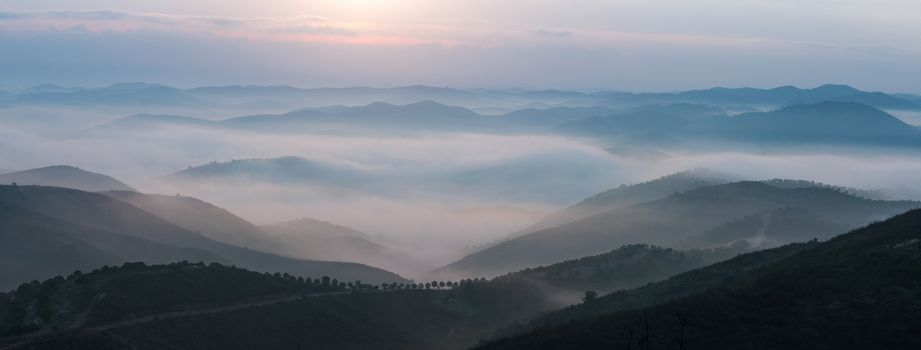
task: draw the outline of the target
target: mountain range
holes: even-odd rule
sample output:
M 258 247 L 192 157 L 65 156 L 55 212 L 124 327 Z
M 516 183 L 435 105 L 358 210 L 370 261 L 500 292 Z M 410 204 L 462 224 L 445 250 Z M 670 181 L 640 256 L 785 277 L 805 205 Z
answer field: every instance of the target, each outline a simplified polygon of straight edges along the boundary
M 919 110 L 918 96 L 909 94 L 892 94 L 864 91 L 845 85 L 828 84 L 809 89 L 786 86 L 769 89 L 747 88 L 717 88 L 664 93 L 633 93 L 613 91 L 587 92 L 550 90 L 505 89 L 475 89 L 467 90 L 419 85 L 389 88 L 377 88 L 365 87 L 304 89 L 287 86 L 221 86 L 180 89 L 151 83 L 119 83 L 104 87 L 90 88 L 82 87 L 66 88 L 50 85 L 39 86 L 19 91 L 8 91 L 0 96 L 0 102 L 11 105 L 70 106 L 125 106 L 130 105 L 153 106 L 181 106 L 203 108 L 245 108 L 255 106 L 281 108 L 288 107 L 334 105 L 363 105 L 377 101 L 395 104 L 405 104 L 423 100 L 432 100 L 440 103 L 481 108 L 503 107 L 509 108 L 531 104 L 543 104 L 553 106 L 578 107 L 588 105 L 605 106 L 618 108 L 661 103 L 687 103 L 732 106 L 745 105 L 771 109 L 793 104 L 804 104 L 831 101 L 857 102 L 883 109 L 902 110 Z
M 835 145 L 916 147 L 921 144 L 921 133 L 919 129 L 879 109 L 858 102 L 834 101 L 790 105 L 766 112 L 749 112 L 731 115 L 721 108 L 705 105 L 683 104 L 659 104 L 619 109 L 600 107 L 559 107 L 542 110 L 530 109 L 520 110 L 497 116 L 482 115 L 462 107 L 444 105 L 433 101 L 424 101 L 405 105 L 393 105 L 379 102 L 355 107 L 339 106 L 303 109 L 283 114 L 267 114 L 215 120 L 169 115 L 132 115 L 86 130 L 83 136 L 144 132 L 163 127 L 192 127 L 226 129 L 251 132 L 290 133 L 318 132 L 401 133 L 429 131 L 499 133 L 533 133 L 587 137 L 601 140 L 613 146 L 658 150 L 681 149 L 688 143 L 705 144 L 709 141 L 739 142 L 756 145 Z
M 600 139 L 628 139 L 651 134 L 658 134 L 687 141 L 702 140 L 720 140 L 751 144 L 784 145 L 824 144 L 839 145 L 916 147 L 921 144 L 921 134 L 917 128 L 881 110 L 855 102 L 822 102 L 813 104 L 793 105 L 767 112 L 749 112 L 732 116 L 715 114 L 701 115 L 695 118 L 684 117 L 659 110 L 645 110 L 594 117 L 566 122 L 556 127 L 555 132 L 568 135 L 583 136 Z M 668 147 L 673 142 L 653 142 L 646 145 Z
M 883 109 L 905 109 L 910 110 L 919 109 L 918 105 L 903 98 L 879 92 L 870 92 L 862 91 L 846 85 L 827 84 L 811 89 L 804 89 L 791 86 L 785 86 L 769 89 L 747 88 L 727 88 L 719 87 L 702 90 L 693 90 L 670 93 L 614 93 L 606 97 L 617 103 L 636 103 L 641 100 L 644 104 L 649 102 L 691 103 L 724 105 L 744 105 L 771 108 L 795 104 L 810 104 L 828 101 L 855 102 L 869 105 Z

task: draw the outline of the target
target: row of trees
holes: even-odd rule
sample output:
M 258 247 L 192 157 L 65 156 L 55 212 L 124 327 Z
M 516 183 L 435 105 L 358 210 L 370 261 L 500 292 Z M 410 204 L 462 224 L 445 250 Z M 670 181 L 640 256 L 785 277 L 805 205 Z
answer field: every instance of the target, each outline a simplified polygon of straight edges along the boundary
M 302 277 L 295 277 L 287 273 L 275 273 L 273 274 L 265 273 L 265 275 L 286 280 L 295 281 L 304 285 L 309 289 L 313 289 L 320 288 L 326 290 L 332 290 L 358 292 L 381 291 L 420 290 L 449 290 L 470 284 L 483 283 L 489 281 L 485 278 L 465 279 L 457 281 L 452 281 L 446 280 L 442 281 L 397 283 L 398 282 L 374 284 L 366 283 L 359 280 L 352 282 L 346 282 L 327 276 L 323 276 L 318 278 Z
M 309 289 L 317 289 L 359 292 L 376 291 L 424 290 L 450 290 L 467 284 L 482 283 L 488 282 L 485 278 L 471 279 L 465 279 L 458 281 L 437 281 L 413 283 L 396 283 L 398 282 L 374 284 L 366 283 L 359 280 L 352 282 L 344 282 L 328 276 L 323 276 L 318 278 L 302 277 L 295 277 L 287 273 L 275 273 L 273 274 L 265 273 L 265 275 L 286 280 L 295 281 L 304 285 Z

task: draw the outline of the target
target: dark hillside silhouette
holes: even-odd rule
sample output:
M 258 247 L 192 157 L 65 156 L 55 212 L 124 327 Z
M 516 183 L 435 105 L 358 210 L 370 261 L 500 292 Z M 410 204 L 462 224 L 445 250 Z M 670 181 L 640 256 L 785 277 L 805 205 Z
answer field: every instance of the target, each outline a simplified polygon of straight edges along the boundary
M 694 348 L 772 348 L 829 349 L 855 348 L 906 349 L 921 346 L 921 339 L 914 336 L 921 327 L 921 307 L 916 296 L 921 288 L 918 277 L 921 270 L 921 211 L 914 210 L 883 222 L 873 224 L 825 242 L 790 246 L 744 256 L 710 267 L 680 275 L 666 281 L 636 290 L 608 295 L 597 301 L 607 303 L 606 312 L 592 312 L 597 304 L 579 306 L 560 312 L 562 316 L 588 312 L 599 316 L 545 328 L 488 344 L 481 349 L 581 349 L 610 348 L 614 343 L 625 347 L 621 333 L 642 329 L 643 318 L 648 317 L 653 338 L 660 344 L 672 341 L 683 333 L 683 342 Z M 742 267 L 739 262 L 772 253 L 784 255 L 773 262 L 743 269 L 724 270 L 722 279 L 702 290 L 695 275 L 706 276 L 705 271 L 718 272 L 717 266 Z M 689 315 L 694 320 L 685 328 L 676 328 L 675 315 Z M 685 292 L 675 298 L 663 297 L 668 290 Z M 637 303 L 638 298 L 652 298 L 652 302 Z

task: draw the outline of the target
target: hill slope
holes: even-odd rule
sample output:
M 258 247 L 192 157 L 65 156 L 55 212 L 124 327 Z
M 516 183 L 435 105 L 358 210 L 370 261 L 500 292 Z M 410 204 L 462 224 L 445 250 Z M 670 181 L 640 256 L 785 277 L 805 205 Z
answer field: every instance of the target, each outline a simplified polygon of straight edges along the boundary
M 706 250 L 692 250 L 684 251 L 641 244 L 623 246 L 602 254 L 562 262 L 546 266 L 530 268 L 497 277 L 492 281 L 520 282 L 525 286 L 538 284 L 559 294 L 568 292 L 574 296 L 571 300 L 576 303 L 586 290 L 604 293 L 637 287 L 652 282 L 663 280 L 679 273 L 695 269 L 733 257 L 744 250 L 725 248 Z
M 596 349 L 627 346 L 628 334 L 634 334 L 633 341 L 661 344 L 670 342 L 696 348 L 767 348 L 830 349 L 853 348 L 905 349 L 921 347 L 921 340 L 916 335 L 921 326 L 921 303 L 917 297 L 921 290 L 921 212 L 914 210 L 883 222 L 877 223 L 830 240 L 797 249 L 786 247 L 775 250 L 786 253 L 774 262 L 741 270 L 706 289 L 697 288 L 688 276 L 699 272 L 691 272 L 661 283 L 671 285 L 670 290 L 690 289 L 694 291 L 674 300 L 659 298 L 658 302 L 624 307 L 622 311 L 546 328 L 488 344 L 481 349 Z M 643 298 L 642 288 L 634 291 L 612 294 L 596 301 L 604 303 L 628 302 L 629 298 Z M 592 302 L 573 309 L 589 310 L 596 307 Z M 736 258 L 740 260 L 755 258 L 769 251 Z M 656 283 L 644 289 L 656 290 Z M 644 326 L 644 320 L 648 320 L 648 332 Z M 644 311 L 634 309 L 646 305 Z M 682 278 L 684 283 L 674 283 Z
M 700 187 L 730 182 L 735 178 L 730 175 L 706 169 L 694 169 L 673 174 L 649 181 L 632 185 L 624 185 L 593 195 L 570 207 L 547 216 L 546 218 L 526 229 L 521 233 L 527 233 L 558 226 L 607 211 L 627 206 L 660 199 L 677 192 L 681 192 Z
M 26 284 L 8 294 L 0 293 L 0 343 L 14 349 L 52 349 L 64 346 L 70 349 L 110 349 L 130 347 L 144 349 L 233 348 L 283 348 L 300 345 L 312 349 L 357 349 L 378 348 L 401 349 L 462 349 L 471 346 L 486 332 L 501 325 L 558 307 L 559 303 L 532 289 L 516 289 L 517 285 L 472 281 L 436 289 L 388 285 L 383 288 L 339 283 L 339 288 L 327 287 L 323 280 L 304 280 L 284 275 L 261 274 L 223 266 L 181 263 L 161 266 L 127 264 L 119 268 L 103 268 L 89 273 Z M 7 335 L 24 334 L 17 338 L 3 338 Z M 347 288 L 351 293 L 337 292 Z
M 162 263 L 186 260 L 226 262 L 224 258 L 200 249 L 179 248 L 143 239 L 62 221 L 5 203 L 0 203 L 0 226 L 4 227 L 0 235 L 0 290 L 9 289 L 21 283 L 37 279 L 44 279 L 78 270 L 85 270 L 108 264 L 119 264 L 124 262 L 141 260 L 153 263 Z
M 170 196 L 121 191 L 110 191 L 103 194 L 124 202 L 131 204 L 164 220 L 191 231 L 198 232 L 205 236 L 214 240 L 239 246 L 249 247 L 254 249 L 273 252 L 278 248 L 270 236 L 252 224 L 228 211 L 201 200 L 195 198 L 180 196 Z
M 16 183 L 20 185 L 35 185 L 59 187 L 73 188 L 91 192 L 112 190 L 121 191 L 136 191 L 133 188 L 113 178 L 106 175 L 86 171 L 75 167 L 62 165 L 45 167 L 2 174 L 0 174 L 0 184 L 8 185 L 12 183 Z
M 277 274 L 264 274 L 216 264 L 192 263 L 183 262 L 165 265 L 148 266 L 142 263 L 126 263 L 119 267 L 106 266 L 82 273 L 76 272 L 65 277 L 60 276 L 41 282 L 24 283 L 8 294 L 0 293 L 0 337 L 42 329 L 49 330 L 53 327 L 60 329 L 103 325 L 138 318 L 146 315 L 200 309 L 256 300 L 289 296 L 300 294 L 343 291 L 344 287 L 328 283 L 324 284 L 322 279 L 312 280 Z
M 414 270 L 414 262 L 404 253 L 374 241 L 366 234 L 351 228 L 308 218 L 302 218 L 296 220 L 261 226 L 259 228 L 268 233 L 270 239 L 277 243 L 279 253 L 284 255 L 323 260 L 350 261 L 377 266 L 396 271 Z
M 796 207 L 808 211 L 819 218 L 848 227 L 855 227 L 920 206 L 918 202 L 869 200 L 825 188 L 780 188 L 758 182 L 740 182 L 703 187 L 672 195 L 656 201 L 615 209 L 560 226 L 535 232 L 506 241 L 468 256 L 447 266 L 450 271 L 463 274 L 487 275 L 596 254 L 624 244 L 642 243 L 673 246 L 688 238 L 718 227 L 733 220 L 740 219 L 753 214 L 786 207 Z M 797 240 L 811 239 L 815 237 L 803 237 Z
M 182 228 L 129 204 L 104 195 L 69 189 L 33 186 L 0 186 L 0 201 L 67 222 L 132 236 L 175 247 L 201 249 L 215 254 L 233 263 L 260 271 L 285 272 L 303 276 L 335 276 L 346 280 L 383 281 L 402 281 L 403 279 L 392 273 L 360 264 L 302 260 L 283 257 L 219 242 L 210 239 L 200 234 Z

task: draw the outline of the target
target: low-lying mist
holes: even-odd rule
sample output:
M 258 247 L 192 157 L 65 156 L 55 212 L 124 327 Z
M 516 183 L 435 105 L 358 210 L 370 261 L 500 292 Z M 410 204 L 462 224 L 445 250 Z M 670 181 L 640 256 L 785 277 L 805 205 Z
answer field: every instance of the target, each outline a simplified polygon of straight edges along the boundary
M 539 220 L 544 215 L 611 187 L 640 182 L 692 168 L 710 168 L 748 179 L 793 178 L 868 189 L 886 189 L 892 198 L 920 198 L 916 175 L 921 173 L 921 155 L 881 151 L 847 152 L 825 149 L 787 149 L 780 153 L 719 149 L 687 151 L 665 151 L 661 157 L 638 157 L 605 151 L 605 146 L 581 139 L 544 135 L 509 135 L 442 132 L 387 135 L 274 134 L 186 127 L 165 127 L 142 131 L 84 135 L 85 125 L 71 129 L 71 133 L 48 133 L 5 120 L 0 132 L 0 169 L 19 170 L 57 164 L 68 164 L 113 176 L 144 192 L 192 196 L 222 207 L 258 225 L 307 217 L 352 227 L 373 236 L 377 241 L 404 251 L 421 263 L 417 270 L 396 272 L 417 273 L 453 261 L 478 246 L 503 239 Z M 308 171 L 297 173 L 231 173 L 185 179 L 170 174 L 209 163 L 245 162 L 252 159 L 274 159 L 295 156 L 310 164 Z

